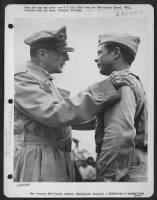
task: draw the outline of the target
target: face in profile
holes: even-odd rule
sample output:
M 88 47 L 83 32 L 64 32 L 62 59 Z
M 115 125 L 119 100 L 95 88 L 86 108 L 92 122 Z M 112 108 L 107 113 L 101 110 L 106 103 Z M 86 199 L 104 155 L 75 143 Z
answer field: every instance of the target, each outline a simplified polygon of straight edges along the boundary
M 50 74 L 55 73 L 62 73 L 63 68 L 65 64 L 65 62 L 69 60 L 69 56 L 68 56 L 67 52 L 65 52 L 50 50 L 43 49 L 43 50 L 44 51 L 39 53 L 40 57 L 40 61 L 41 59 L 42 61 L 45 66 L 44 66 L 45 68 Z
M 113 52 L 108 50 L 105 46 L 106 45 L 100 45 L 98 48 L 98 56 L 95 60 L 95 62 L 96 62 L 101 74 L 105 75 L 109 75 L 111 74 L 113 70 L 112 68 L 114 59 L 113 58 Z

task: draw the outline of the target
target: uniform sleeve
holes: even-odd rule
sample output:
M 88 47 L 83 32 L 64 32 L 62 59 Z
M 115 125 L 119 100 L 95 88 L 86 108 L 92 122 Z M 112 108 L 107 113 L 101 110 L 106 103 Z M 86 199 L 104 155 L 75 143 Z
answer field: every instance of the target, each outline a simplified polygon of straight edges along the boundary
M 24 114 L 32 119 L 48 126 L 56 128 L 71 125 L 78 124 L 84 121 L 86 121 L 92 118 L 103 108 L 109 105 L 109 104 L 117 102 L 120 98 L 118 93 L 109 80 L 102 81 L 91 86 L 87 89 L 75 96 L 71 98 L 66 98 L 60 103 L 53 97 L 52 93 L 46 92 L 37 81 L 32 77 L 26 73 L 21 73 L 15 76 L 15 107 Z
M 134 139 L 136 132 L 134 125 L 134 119 L 136 108 L 136 102 L 134 94 L 132 89 L 128 86 L 124 86 L 120 88 L 121 100 L 110 108 L 104 113 L 104 118 L 106 126 L 104 130 L 104 137 L 101 149 L 101 152 L 99 156 L 98 167 L 98 176 L 100 180 L 107 181 L 118 181 L 128 172 L 130 165 L 131 157 L 133 153 L 134 147 Z

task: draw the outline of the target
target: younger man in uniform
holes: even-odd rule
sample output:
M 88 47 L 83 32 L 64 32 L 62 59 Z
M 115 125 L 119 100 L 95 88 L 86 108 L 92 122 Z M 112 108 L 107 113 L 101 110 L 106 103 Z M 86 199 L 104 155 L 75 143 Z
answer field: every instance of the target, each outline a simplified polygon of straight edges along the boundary
M 103 34 L 99 36 L 98 58 L 95 60 L 101 73 L 108 76 L 113 73 L 128 71 L 130 79 L 130 85 L 121 87 L 117 90 L 120 92 L 121 97 L 120 101 L 106 108 L 98 114 L 97 119 L 95 138 L 97 147 L 97 159 L 96 163 L 97 175 L 97 181 L 111 182 L 112 181 L 132 181 L 134 182 L 147 180 L 146 159 L 146 154 L 141 152 L 135 148 L 136 143 L 144 147 L 146 145 L 147 125 L 147 103 L 143 87 L 138 77 L 130 72 L 129 72 L 131 64 L 135 58 L 140 40 L 140 38 L 125 34 Z

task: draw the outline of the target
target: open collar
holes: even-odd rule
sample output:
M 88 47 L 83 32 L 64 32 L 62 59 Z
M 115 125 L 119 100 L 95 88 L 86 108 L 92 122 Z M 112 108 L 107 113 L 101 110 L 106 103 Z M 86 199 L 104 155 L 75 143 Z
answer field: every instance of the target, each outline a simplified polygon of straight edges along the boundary
M 45 70 L 40 67 L 31 61 L 27 61 L 26 66 L 26 71 L 30 72 L 39 77 L 44 81 L 48 79 L 51 80 L 53 79 L 51 75 Z

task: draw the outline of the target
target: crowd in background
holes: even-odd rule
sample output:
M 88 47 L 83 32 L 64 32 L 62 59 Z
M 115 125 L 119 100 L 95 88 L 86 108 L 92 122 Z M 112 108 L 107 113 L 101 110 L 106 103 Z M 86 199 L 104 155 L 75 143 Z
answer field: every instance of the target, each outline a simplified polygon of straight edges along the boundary
M 73 154 L 75 158 L 76 166 L 76 167 L 78 171 L 79 181 L 84 182 L 92 182 L 96 181 L 96 162 L 93 156 L 84 148 L 79 149 L 79 141 L 75 139 L 73 139 L 73 141 L 75 144 L 73 148 Z

